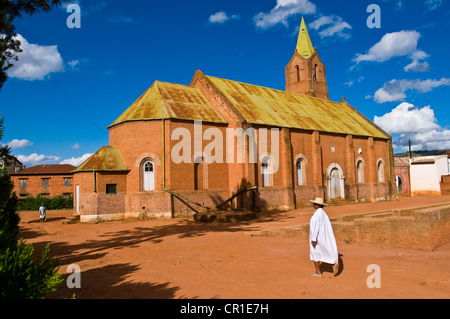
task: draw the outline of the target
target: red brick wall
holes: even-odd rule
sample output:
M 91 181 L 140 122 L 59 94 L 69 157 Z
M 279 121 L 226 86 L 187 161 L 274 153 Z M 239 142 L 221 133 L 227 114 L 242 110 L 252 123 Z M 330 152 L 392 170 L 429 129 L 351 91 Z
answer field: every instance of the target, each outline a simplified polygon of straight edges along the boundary
M 440 185 L 441 191 L 441 195 L 450 195 L 450 175 L 445 175 L 443 176 L 442 176 Z
M 395 169 L 395 175 L 399 176 L 401 178 L 402 182 L 402 196 L 411 196 L 411 195 L 410 172 L 409 167 L 410 166 L 396 166 Z
M 227 128 L 233 129 L 243 126 L 244 130 L 249 128 L 240 116 L 221 94 L 204 78 L 197 76 L 192 81 L 193 85 L 199 87 L 211 103 L 230 125 L 220 124 L 202 123 L 202 135 L 208 128 L 218 128 L 223 135 L 223 163 L 207 164 L 207 190 L 195 190 L 194 137 L 194 122 L 185 120 L 165 120 L 165 131 L 166 164 L 165 171 L 167 189 L 198 203 L 213 207 L 227 199 L 239 189 L 258 185 L 258 193 L 248 193 L 237 198 L 234 205 L 240 208 L 250 208 L 254 205 L 262 209 L 287 209 L 306 204 L 316 196 L 324 196 L 327 191 L 327 169 L 333 163 L 338 163 L 342 169 L 345 179 L 345 198 L 352 201 L 366 200 L 389 199 L 393 173 L 392 157 L 389 161 L 386 141 L 367 137 L 357 137 L 343 134 L 323 133 L 284 128 L 279 130 L 278 140 L 279 148 L 279 169 L 271 178 L 270 187 L 262 187 L 261 161 L 256 164 L 248 163 L 248 152 L 246 155 L 247 163 L 237 163 L 237 143 L 234 144 L 234 163 L 226 163 Z M 110 146 L 118 146 L 127 167 L 130 171 L 126 174 L 97 174 L 97 194 L 93 196 L 93 173 L 76 173 L 76 181 L 82 185 L 81 194 L 87 195 L 83 213 L 96 210 L 100 214 L 117 214 L 122 212 L 136 216 L 155 216 L 163 214 L 181 214 L 191 210 L 177 198 L 171 200 L 171 196 L 163 190 L 163 124 L 161 120 L 152 121 L 135 121 L 121 124 L 110 128 Z M 181 140 L 171 140 L 172 133 L 179 128 L 187 129 L 190 134 L 191 148 L 189 155 L 191 163 L 175 163 L 171 157 L 172 150 Z M 153 160 L 155 172 L 155 192 L 142 192 L 142 162 L 149 158 Z M 296 186 L 296 159 L 299 154 L 306 160 L 305 171 L 305 186 Z M 362 158 L 364 162 L 364 184 L 356 184 L 356 158 Z M 266 152 L 270 154 L 272 143 L 270 127 L 254 125 L 258 142 L 262 129 L 267 129 L 267 143 Z M 105 184 L 118 184 L 118 196 L 104 196 Z M 385 163 L 384 182 L 379 183 L 377 165 L 379 158 Z M 212 141 L 202 141 L 201 150 Z M 261 152 L 261 145 L 258 145 L 258 159 Z M 391 177 L 388 173 L 391 166 Z M 201 209 L 193 205 L 193 209 Z M 334 152 L 330 149 L 333 144 Z M 358 148 L 362 150 L 360 155 Z
M 74 175 L 74 187 L 80 184 L 80 213 L 84 215 L 113 214 L 125 213 L 126 173 L 102 172 L 89 172 L 80 172 L 75 174 Z M 106 194 L 106 184 L 117 184 L 117 194 Z M 77 200 L 75 193 L 74 200 L 74 206 L 76 206 Z
M 327 83 L 326 82 L 326 75 L 325 66 L 322 62 L 317 54 L 314 54 L 310 59 L 306 60 L 295 53 L 295 54 L 285 69 L 286 79 L 286 91 L 325 99 L 329 99 Z M 311 80 L 315 71 L 314 68 L 317 63 L 317 79 L 314 84 L 314 94 Z M 299 67 L 300 73 L 300 81 L 298 81 L 297 66 Z
M 12 180 L 14 184 L 14 190 L 18 197 L 36 197 L 41 194 L 49 194 L 45 196 L 51 197 L 62 196 L 64 195 L 62 194 L 69 193 L 73 195 L 74 191 L 74 183 L 72 174 L 66 175 L 40 175 L 18 176 L 11 176 Z M 64 178 L 71 178 L 71 186 L 64 186 Z M 49 187 L 43 187 L 42 185 L 42 179 L 49 179 Z M 25 179 L 27 187 L 20 187 L 20 180 Z

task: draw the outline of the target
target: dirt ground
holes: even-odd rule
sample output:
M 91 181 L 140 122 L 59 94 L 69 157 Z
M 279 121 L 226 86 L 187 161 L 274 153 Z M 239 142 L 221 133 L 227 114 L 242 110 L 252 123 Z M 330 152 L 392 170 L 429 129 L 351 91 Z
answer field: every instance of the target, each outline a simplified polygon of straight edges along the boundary
M 276 227 L 293 225 L 308 222 L 313 212 L 312 207 L 288 212 L 264 214 L 254 221 L 225 224 L 199 224 L 187 219 L 126 221 L 92 224 L 63 225 L 61 221 L 73 211 L 49 211 L 47 223 L 40 223 L 38 212 L 21 212 L 20 234 L 28 243 L 33 242 L 38 253 L 50 242 L 51 255 L 60 259 L 60 271 L 65 279 L 56 293 L 49 294 L 47 298 L 56 299 L 68 298 L 75 293 L 77 299 L 121 298 L 168 299 L 186 298 L 253 299 L 366 298 L 450 298 L 450 243 L 442 246 L 432 252 L 376 246 L 350 244 L 337 242 L 342 261 L 340 274 L 336 277 L 332 276 L 330 268 L 324 265 L 324 276 L 320 278 L 308 276 L 315 269 L 309 258 L 309 247 L 307 242 L 296 238 L 274 237 L 250 237 L 249 232 Z M 337 216 L 442 203 L 450 203 L 450 196 L 401 198 L 397 201 L 327 207 L 326 211 L 330 218 Z M 81 270 L 81 289 L 69 289 L 66 284 L 67 268 L 71 264 L 77 264 Z M 381 275 L 381 288 L 368 289 L 367 278 L 372 274 L 366 270 L 372 264 L 380 265 Z

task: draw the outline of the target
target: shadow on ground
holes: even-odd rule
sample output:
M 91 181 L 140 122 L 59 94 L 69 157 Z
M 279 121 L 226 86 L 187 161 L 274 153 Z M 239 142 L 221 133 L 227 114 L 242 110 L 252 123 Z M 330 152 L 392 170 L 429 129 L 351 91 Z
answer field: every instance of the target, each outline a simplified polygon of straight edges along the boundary
M 148 282 L 131 282 L 126 280 L 130 275 L 140 269 L 138 266 L 127 263 L 116 264 L 101 266 L 82 271 L 81 280 L 82 289 L 71 289 L 67 287 L 67 280 L 70 275 L 66 273 L 67 265 L 96 260 L 104 257 L 112 250 L 139 247 L 141 243 L 146 242 L 157 244 L 161 243 L 166 237 L 173 236 L 180 238 L 186 238 L 203 236 L 212 232 L 234 232 L 260 230 L 259 224 L 275 221 L 283 220 L 289 217 L 282 213 L 275 213 L 267 214 L 261 212 L 255 220 L 236 223 L 212 224 L 197 223 L 189 220 L 179 220 L 166 225 L 150 226 L 140 226 L 145 223 L 137 222 L 129 222 L 130 227 L 117 231 L 100 233 L 95 240 L 87 240 L 81 243 L 73 244 L 69 242 L 43 241 L 34 243 L 35 255 L 39 256 L 47 244 L 50 244 L 50 252 L 51 256 L 58 258 L 61 266 L 59 272 L 63 274 L 64 280 L 56 292 L 47 294 L 47 298 L 54 299 L 68 299 L 75 293 L 77 299 L 106 298 L 118 299 L 122 298 L 169 299 L 175 298 L 176 292 L 181 288 L 171 286 L 169 282 L 160 283 Z M 20 235 L 28 243 L 42 236 L 51 235 L 41 229 L 37 230 L 24 224 L 21 228 Z M 96 288 L 95 293 L 90 291 L 89 282 L 96 282 L 96 287 L 104 287 L 100 294 Z

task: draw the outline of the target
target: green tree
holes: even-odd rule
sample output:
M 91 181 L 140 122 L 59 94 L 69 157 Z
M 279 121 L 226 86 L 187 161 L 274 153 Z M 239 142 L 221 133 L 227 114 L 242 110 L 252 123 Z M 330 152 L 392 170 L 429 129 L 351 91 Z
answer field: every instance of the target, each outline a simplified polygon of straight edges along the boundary
M 13 192 L 13 184 L 7 170 L 7 161 L 10 160 L 9 149 L 7 146 L 0 144 L 0 167 L 3 166 L 0 170 L 0 251 L 2 251 L 16 243 L 18 233 L 19 229 L 18 226 L 20 219 L 16 211 L 18 202 L 17 196 Z M 4 134 L 4 118 L 0 118 L 0 142 Z
M 43 252 L 39 261 L 34 261 L 34 248 L 32 244 L 24 244 L 22 238 L 16 245 L 8 249 L 0 254 L 0 299 L 33 299 L 42 298 L 45 292 L 55 291 L 57 286 L 62 282 L 61 275 L 57 273 L 58 269 L 58 261 L 49 256 L 50 249 L 48 244 Z
M 19 224 L 20 218 L 17 212 L 18 199 L 16 195 L 13 191 L 13 184 L 6 167 L 6 164 L 0 171 L 0 299 L 23 298 L 42 298 L 45 292 L 54 291 L 58 285 L 62 282 L 61 275 L 57 273 L 58 267 L 58 260 L 50 257 L 49 254 L 50 249 L 48 244 L 43 252 L 40 261 L 36 262 L 34 256 L 34 249 L 33 244 L 25 244 L 21 238 L 17 243 L 17 239 L 19 232 Z M 6 161 L 10 156 L 8 147 L 4 146 L 0 143 L 0 152 L 1 156 L 0 160 Z M 4 119 L 0 117 L 0 142 L 3 136 L 4 130 Z
M 68 0 L 0 0 L 0 91 L 7 78 L 7 70 L 13 66 L 13 62 L 18 60 L 17 53 L 23 52 L 20 47 L 21 43 L 16 37 L 14 21 L 16 18 L 20 18 L 24 14 L 32 15 L 36 13 L 51 11 L 52 6 L 57 6 L 68 1 Z

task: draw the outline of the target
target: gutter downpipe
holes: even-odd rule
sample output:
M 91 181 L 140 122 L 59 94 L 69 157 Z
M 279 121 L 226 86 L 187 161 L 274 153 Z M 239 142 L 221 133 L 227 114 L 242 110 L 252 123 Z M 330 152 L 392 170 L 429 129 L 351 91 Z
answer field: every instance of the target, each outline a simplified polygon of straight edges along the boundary
M 170 194 L 170 204 L 171 214 L 171 218 L 175 218 L 174 217 L 173 196 L 170 191 L 166 187 L 166 168 L 165 170 L 166 162 L 165 142 L 165 120 L 163 117 L 162 122 L 162 134 L 163 154 L 163 190 L 166 192 Z
M 390 196 L 392 198 L 390 199 L 398 197 L 396 195 L 396 191 L 392 184 L 391 179 L 391 162 L 390 145 L 391 141 L 390 138 L 387 142 L 387 149 L 388 167 L 388 173 L 389 171 L 388 178 L 389 182 Z
M 94 188 L 94 193 L 97 193 L 97 189 L 96 178 L 96 170 L 93 170 L 93 174 Z

